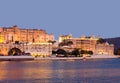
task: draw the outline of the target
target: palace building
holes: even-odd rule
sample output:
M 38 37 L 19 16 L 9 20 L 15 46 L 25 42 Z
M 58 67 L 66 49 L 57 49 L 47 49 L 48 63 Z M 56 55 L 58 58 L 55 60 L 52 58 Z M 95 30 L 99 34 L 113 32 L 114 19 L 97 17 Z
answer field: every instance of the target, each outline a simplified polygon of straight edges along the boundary
M 61 35 L 59 38 L 59 42 L 63 42 L 64 40 L 71 39 L 72 38 L 72 34 L 68 34 L 70 35 Z
M 93 37 L 95 36 L 87 37 L 83 35 L 83 36 L 79 38 L 75 38 L 67 39 L 67 41 L 72 41 L 73 43 L 73 47 L 76 48 L 83 50 L 92 51 L 94 52 L 96 43 L 98 39 L 98 38 Z
M 31 55 L 35 57 L 36 56 L 42 56 L 40 57 L 46 56 L 50 56 L 52 53 L 51 49 L 52 50 L 51 46 L 52 47 L 51 43 L 48 41 L 54 41 L 54 39 L 55 39 L 53 34 L 48 34 L 45 30 L 39 29 L 41 30 L 35 29 L 24 29 L 17 27 L 19 26 L 14 26 L 12 27 L 1 27 L 0 30 L 0 55 L 4 55 L 8 56 L 12 54 L 13 55 L 17 55 L 15 54 L 21 55 L 22 52 L 26 53 L 30 53 Z M 17 50 L 19 49 L 21 53 L 17 53 Z
M 73 38 L 71 34 L 69 35 L 63 35 L 59 37 L 59 41 L 62 42 L 67 42 L 71 41 L 72 43 L 71 48 L 76 48 L 82 50 L 91 51 L 95 54 L 97 55 L 98 54 L 104 54 L 113 55 L 114 53 L 114 45 L 113 44 L 109 44 L 105 42 L 106 43 L 97 44 L 97 42 L 101 37 L 100 36 L 96 37 L 93 36 L 95 35 L 90 36 L 86 36 L 84 35 L 79 38 Z
M 103 54 L 110 55 L 114 55 L 114 45 L 112 44 L 110 44 L 106 42 L 106 43 L 101 44 L 97 44 L 95 47 L 95 51 L 94 54 L 98 54 L 99 55 Z
M 15 26 L 11 27 L 1 27 L 0 30 L 0 43 L 12 43 L 17 41 L 23 43 L 45 43 L 49 41 L 49 40 L 53 41 L 54 39 L 54 35 L 52 34 L 47 34 L 45 30 L 39 29 L 41 30 L 35 29 L 24 29 L 18 27 L 18 26 Z

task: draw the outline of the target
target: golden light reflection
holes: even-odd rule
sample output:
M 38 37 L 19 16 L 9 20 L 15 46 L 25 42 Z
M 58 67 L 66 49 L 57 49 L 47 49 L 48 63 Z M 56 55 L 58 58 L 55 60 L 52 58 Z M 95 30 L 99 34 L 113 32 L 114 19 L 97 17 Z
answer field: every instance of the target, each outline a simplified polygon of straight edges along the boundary
M 26 69 L 23 69 L 24 77 L 26 75 L 28 76 L 24 78 L 28 78 L 29 79 L 29 78 L 35 78 L 35 79 L 48 79 L 48 78 L 51 78 L 52 74 L 54 72 L 51 68 L 51 67 L 47 67 L 47 65 L 51 64 L 51 61 L 49 60 L 48 61 L 43 60 L 43 61 L 36 61 L 35 63 L 36 63 L 36 67 L 33 67 L 33 68 L 26 68 Z M 39 64 L 42 64 L 41 66 Z M 32 62 L 31 63 L 32 63 Z M 43 64 L 42 63 L 43 63 Z
M 45 78 L 46 82 L 50 80 L 47 79 L 53 79 L 55 78 L 60 79 L 69 78 L 73 79 L 77 77 L 80 78 L 94 78 L 92 79 L 96 78 L 107 77 L 107 78 L 116 77 L 120 77 L 120 75 L 119 68 L 81 68 L 83 67 L 79 68 L 75 68 L 77 67 L 74 65 L 70 65 L 72 66 L 65 65 L 66 63 L 66 60 L 64 64 L 64 61 L 57 61 L 55 64 L 53 61 L 49 60 L 48 61 L 44 60 L 42 61 L 31 61 L 13 62 L 15 61 L 11 62 L 0 62 L 0 80 L 4 80 L 8 79 L 10 80 L 14 80 L 29 79 L 27 80 L 35 79 L 44 80 Z M 69 62 L 68 60 L 67 63 Z M 68 66 L 69 68 L 66 67 Z
M 0 80 L 7 80 L 5 79 L 12 80 L 17 80 L 24 79 L 37 78 L 35 79 L 40 78 L 45 78 L 50 77 L 51 71 L 49 71 L 48 67 L 47 69 L 45 68 L 25 68 L 27 67 L 23 68 L 10 68 L 13 66 L 9 67 L 11 66 L 5 66 L 9 63 L 0 63 L 1 66 L 4 66 L 0 68 Z M 14 63 L 11 63 L 11 65 L 14 65 Z

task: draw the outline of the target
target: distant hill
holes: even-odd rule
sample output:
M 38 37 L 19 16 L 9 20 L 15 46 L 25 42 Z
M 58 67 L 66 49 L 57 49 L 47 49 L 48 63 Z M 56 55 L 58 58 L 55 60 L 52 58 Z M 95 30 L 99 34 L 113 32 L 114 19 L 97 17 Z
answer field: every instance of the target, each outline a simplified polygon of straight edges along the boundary
M 114 52 L 115 51 L 116 52 L 119 47 L 120 49 L 120 37 L 115 37 L 117 38 L 106 38 L 105 40 L 110 44 L 114 44 L 115 48 Z

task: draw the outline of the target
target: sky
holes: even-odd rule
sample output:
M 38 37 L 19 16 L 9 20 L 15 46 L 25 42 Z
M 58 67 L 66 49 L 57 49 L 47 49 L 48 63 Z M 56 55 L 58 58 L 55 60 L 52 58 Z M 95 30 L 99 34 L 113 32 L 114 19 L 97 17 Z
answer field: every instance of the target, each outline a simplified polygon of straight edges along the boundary
M 73 36 L 74 37 L 80 37 L 83 35 L 89 36 L 94 35 L 97 37 L 99 35 L 101 35 L 103 38 L 120 37 L 120 0 L 0 0 L 0 27 L 7 27 L 16 25 L 21 28 L 42 29 L 46 30 L 48 32 L 46 33 L 51 33 L 55 35 L 55 36 L 57 40 L 60 35 L 66 35 L 71 33 Z

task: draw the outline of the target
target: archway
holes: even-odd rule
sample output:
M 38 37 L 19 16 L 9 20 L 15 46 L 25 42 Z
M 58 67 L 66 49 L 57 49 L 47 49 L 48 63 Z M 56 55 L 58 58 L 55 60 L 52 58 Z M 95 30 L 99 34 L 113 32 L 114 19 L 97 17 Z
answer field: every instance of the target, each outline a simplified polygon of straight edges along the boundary
M 13 47 L 15 48 L 10 49 L 8 53 L 8 55 L 19 56 L 22 52 L 19 48 Z

